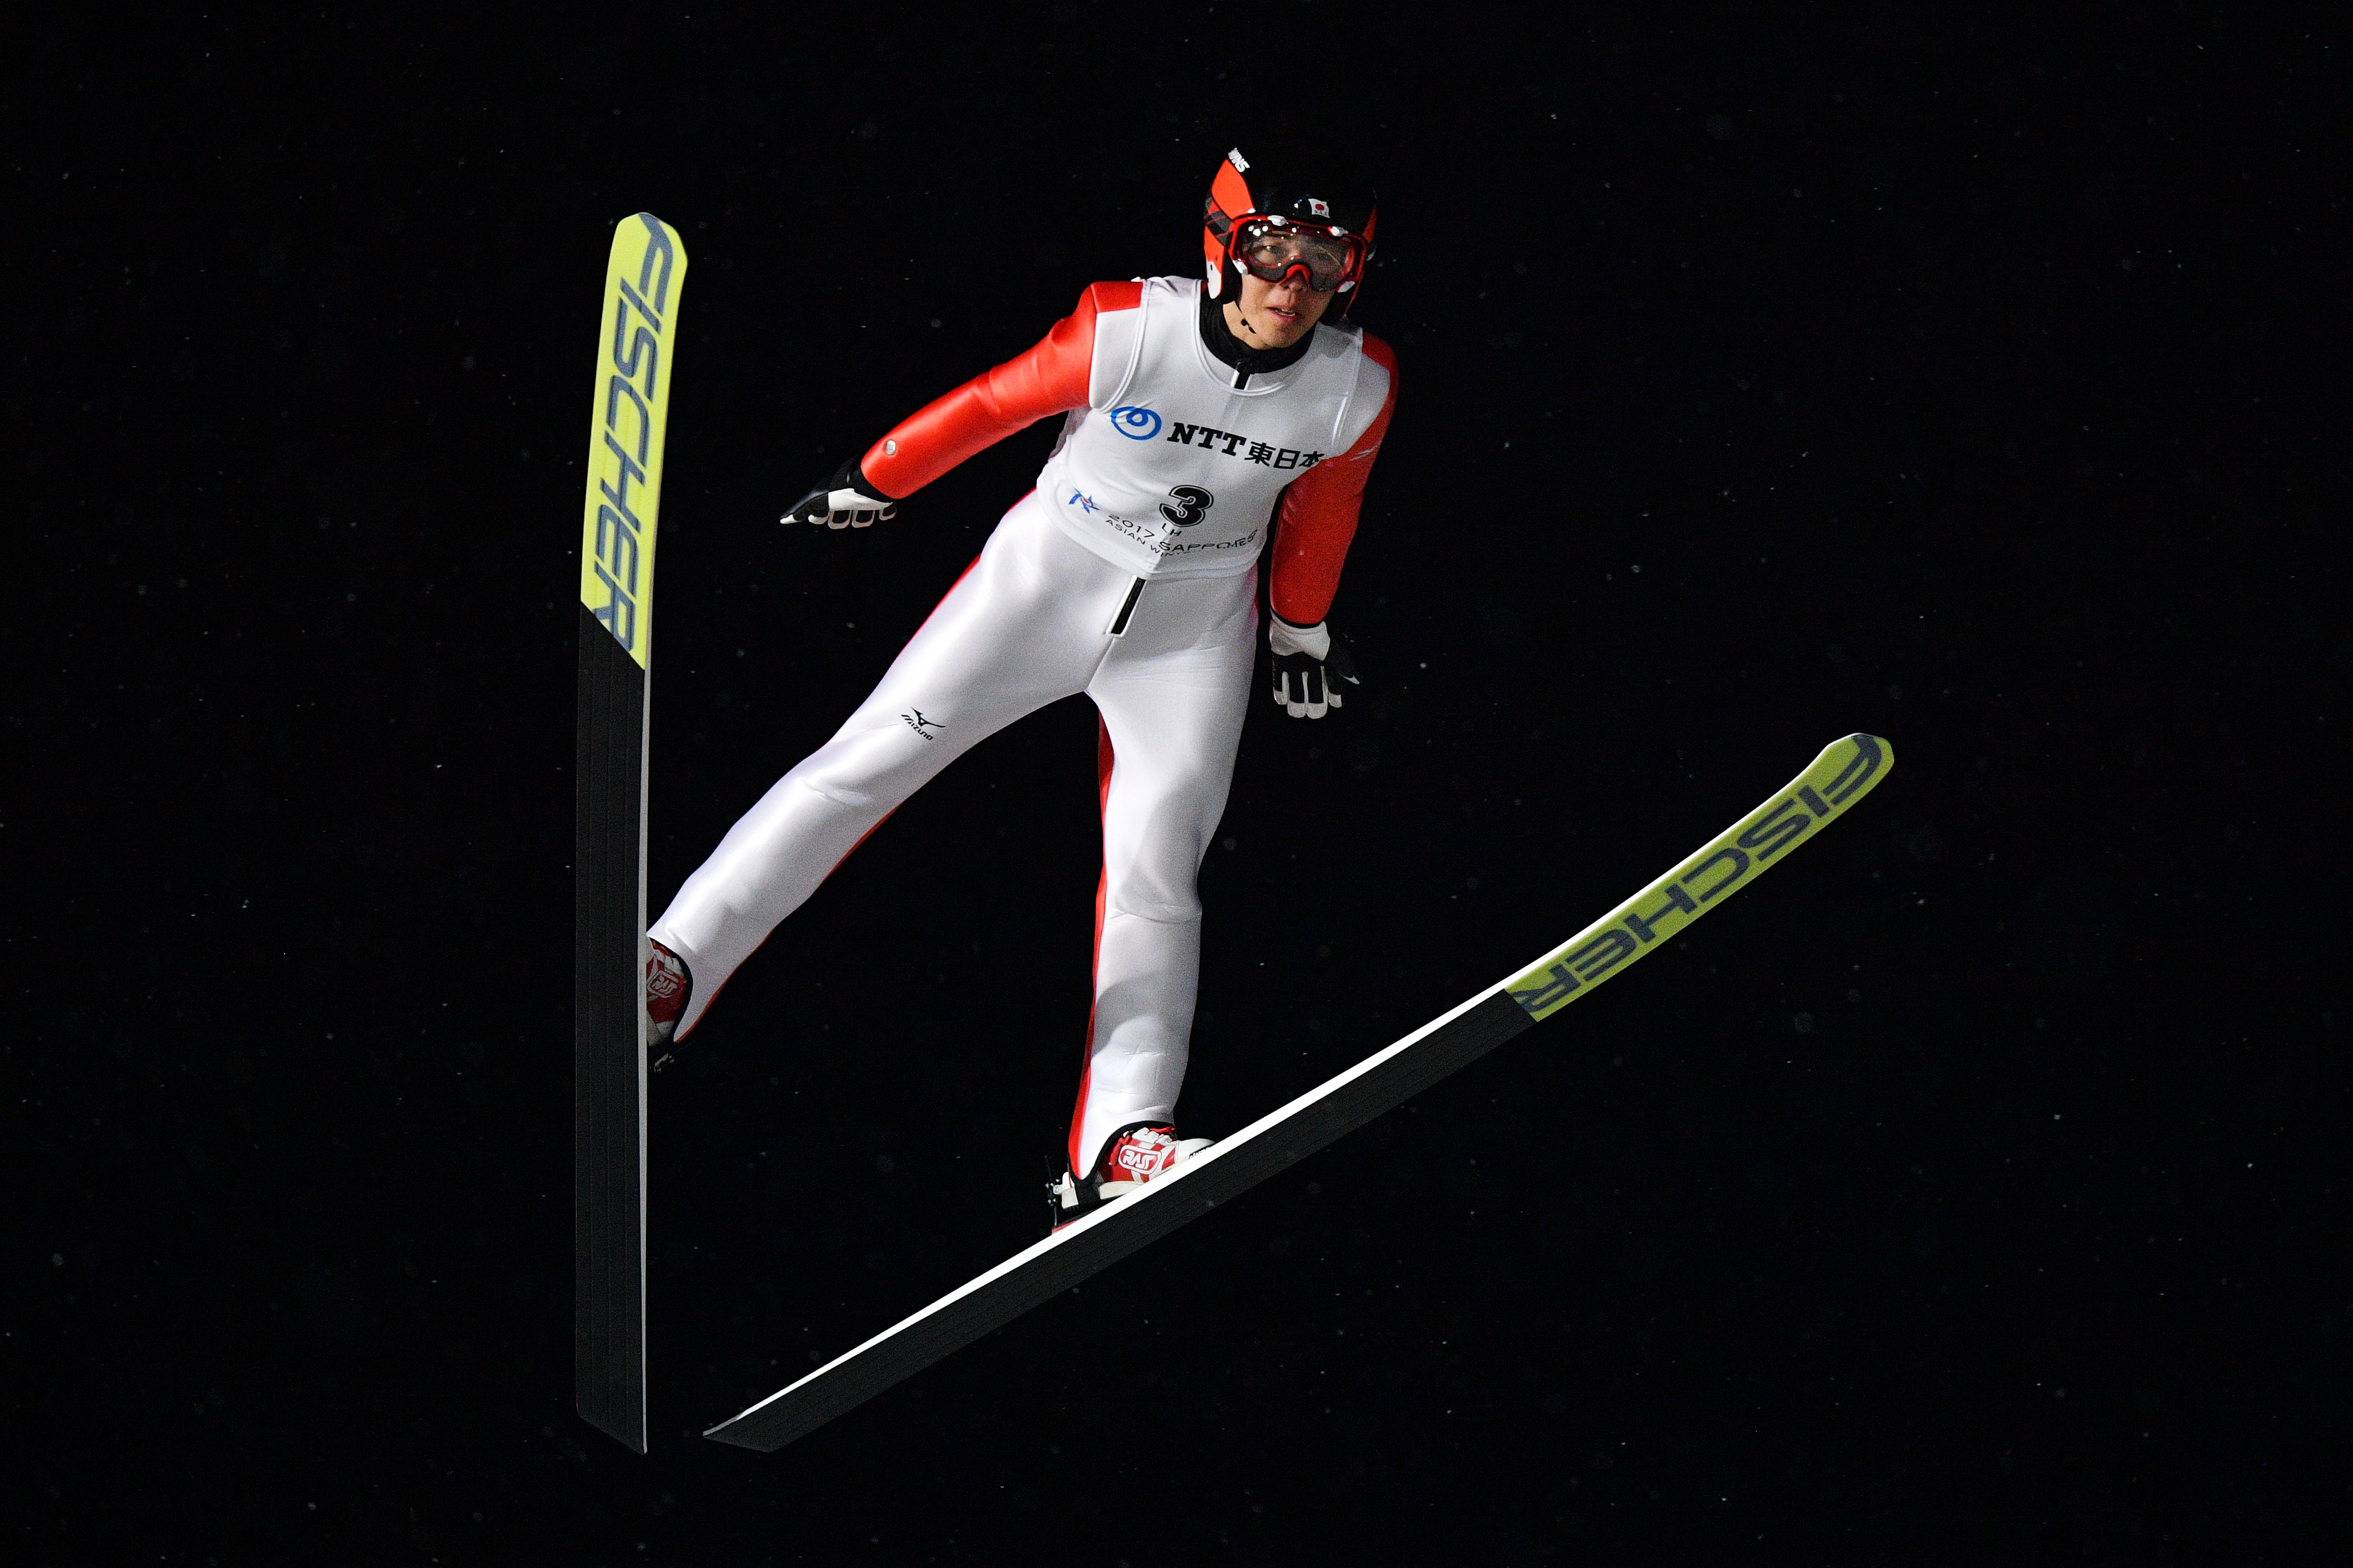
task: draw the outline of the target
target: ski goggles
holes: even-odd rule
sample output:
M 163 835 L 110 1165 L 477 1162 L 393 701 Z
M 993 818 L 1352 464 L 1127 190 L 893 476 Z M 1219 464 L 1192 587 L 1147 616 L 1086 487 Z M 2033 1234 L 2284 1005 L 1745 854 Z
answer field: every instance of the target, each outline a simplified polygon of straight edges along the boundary
M 1250 274 L 1270 283 L 1281 283 L 1297 272 L 1303 273 L 1307 288 L 1318 293 L 1328 292 L 1356 278 L 1366 256 L 1364 240 L 1347 231 L 1296 225 L 1279 217 L 1246 218 L 1236 226 L 1229 254 Z

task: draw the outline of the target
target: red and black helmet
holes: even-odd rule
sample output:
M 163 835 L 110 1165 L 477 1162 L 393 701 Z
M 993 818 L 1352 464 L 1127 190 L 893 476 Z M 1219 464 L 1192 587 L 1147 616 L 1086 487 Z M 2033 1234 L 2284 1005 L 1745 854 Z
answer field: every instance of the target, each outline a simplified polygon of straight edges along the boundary
M 1300 270 L 1312 289 L 1337 291 L 1342 313 L 1353 303 L 1373 249 L 1377 207 L 1375 191 L 1314 157 L 1250 159 L 1239 148 L 1230 152 L 1217 172 L 1205 206 L 1204 241 L 1209 296 L 1222 298 L 1228 273 L 1251 272 L 1271 283 Z

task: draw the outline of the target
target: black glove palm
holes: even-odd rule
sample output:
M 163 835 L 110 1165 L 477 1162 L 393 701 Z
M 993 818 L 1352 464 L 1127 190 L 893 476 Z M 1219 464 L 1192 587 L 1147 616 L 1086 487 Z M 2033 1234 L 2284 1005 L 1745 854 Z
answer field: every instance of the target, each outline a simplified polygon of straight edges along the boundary
M 1326 621 L 1312 626 L 1296 626 L 1276 616 L 1270 618 L 1269 641 L 1272 657 L 1274 700 L 1295 718 L 1321 719 L 1328 710 L 1343 707 L 1343 688 L 1362 684 L 1346 644 L 1332 633 Z
M 853 456 L 829 479 L 793 503 L 778 520 L 785 524 L 799 522 L 821 523 L 831 529 L 864 528 L 878 521 L 888 521 L 895 515 L 897 502 L 883 494 L 863 476 L 859 458 Z

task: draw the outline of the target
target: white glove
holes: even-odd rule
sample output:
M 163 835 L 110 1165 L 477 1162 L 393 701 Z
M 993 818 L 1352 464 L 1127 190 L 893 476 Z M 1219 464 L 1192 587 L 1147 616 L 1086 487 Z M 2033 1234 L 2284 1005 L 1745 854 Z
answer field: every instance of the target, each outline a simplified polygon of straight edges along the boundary
M 1295 626 L 1277 615 L 1270 615 L 1269 643 L 1272 656 L 1274 700 L 1294 717 L 1318 718 L 1343 706 L 1342 682 L 1353 687 L 1361 683 L 1346 645 L 1331 633 L 1327 621 L 1310 626 Z
M 863 475 L 857 458 L 852 456 L 831 478 L 793 503 L 778 520 L 784 525 L 803 521 L 823 524 L 830 529 L 864 528 L 878 521 L 887 521 L 895 516 L 897 502 L 881 493 Z

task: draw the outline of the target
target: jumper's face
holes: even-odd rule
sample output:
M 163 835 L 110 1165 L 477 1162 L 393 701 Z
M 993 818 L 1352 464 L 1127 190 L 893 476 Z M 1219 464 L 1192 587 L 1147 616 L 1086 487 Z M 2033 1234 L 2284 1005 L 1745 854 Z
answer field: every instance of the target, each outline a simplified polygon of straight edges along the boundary
M 1296 272 L 1281 283 L 1271 284 L 1257 276 L 1242 272 L 1239 298 L 1227 303 L 1224 310 L 1229 327 L 1239 341 L 1259 349 L 1283 349 L 1299 342 L 1310 332 L 1335 298 L 1335 293 L 1313 291 Z

